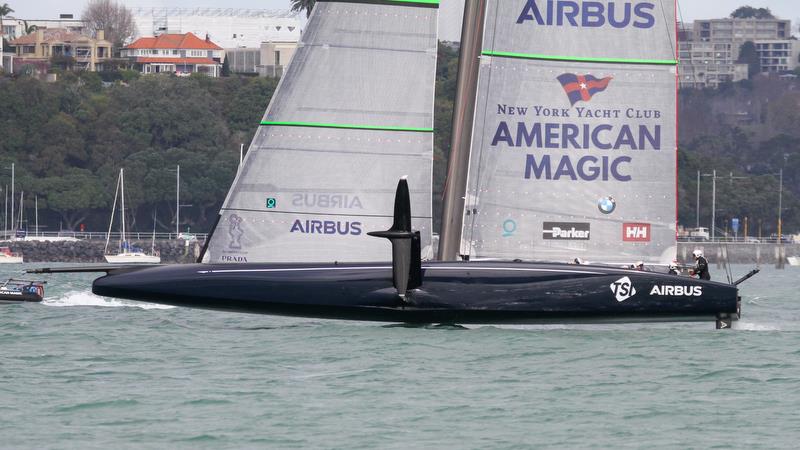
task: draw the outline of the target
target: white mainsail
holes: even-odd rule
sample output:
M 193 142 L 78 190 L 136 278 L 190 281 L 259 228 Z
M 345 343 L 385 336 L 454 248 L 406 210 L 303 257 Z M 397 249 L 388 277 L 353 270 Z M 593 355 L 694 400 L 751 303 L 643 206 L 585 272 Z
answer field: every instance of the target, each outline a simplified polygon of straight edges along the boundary
M 676 92 L 675 9 L 673 1 L 616 1 L 490 0 L 487 7 L 460 252 L 473 258 L 488 258 L 571 261 L 575 258 L 599 262 L 628 263 L 639 260 L 649 263 L 666 263 L 676 256 Z
M 412 197 L 413 227 L 421 231 L 423 254 L 430 256 L 434 88 L 436 63 L 438 0 L 405 1 L 401 0 L 352 2 L 318 1 L 296 52 L 275 93 L 222 208 L 220 219 L 209 243 L 206 256 L 209 262 L 345 262 L 385 260 L 388 254 L 386 241 L 368 237 L 367 232 L 391 227 L 396 181 L 407 174 Z

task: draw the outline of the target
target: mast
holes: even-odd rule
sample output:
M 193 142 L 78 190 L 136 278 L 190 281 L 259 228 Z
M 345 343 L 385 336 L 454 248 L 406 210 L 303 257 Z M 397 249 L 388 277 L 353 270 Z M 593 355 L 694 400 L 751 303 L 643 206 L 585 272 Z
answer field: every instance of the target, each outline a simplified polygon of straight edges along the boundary
M 38 195 L 36 195 L 35 198 L 35 222 L 36 236 L 39 236 L 39 232 L 38 213 Z
M 180 213 L 180 165 L 177 165 L 176 170 L 176 239 L 178 239 L 180 234 L 180 227 L 179 223 Z
M 155 251 L 155 242 L 156 222 L 156 212 L 154 209 L 153 218 L 153 229 L 151 247 L 151 256 L 154 255 Z
M 459 253 L 470 152 L 481 49 L 483 38 L 486 0 L 466 0 L 462 28 L 459 65 L 458 69 L 456 98 L 454 106 L 452 138 L 444 196 L 441 231 L 438 256 L 439 260 L 456 260 Z
M 120 179 L 118 175 L 118 181 L 116 185 L 115 195 L 112 207 L 112 214 L 110 215 L 110 219 L 105 247 L 104 251 L 104 255 L 107 254 L 109 242 L 110 242 L 110 234 L 112 229 L 115 212 L 116 205 L 118 197 L 120 184 Z
M 126 243 L 125 236 L 125 215 L 124 192 L 124 169 L 120 169 L 120 176 L 121 198 L 121 237 L 122 247 L 123 253 L 127 253 Z
M 11 165 L 12 180 L 11 185 L 11 216 L 10 214 L 11 220 L 12 228 L 14 228 L 15 216 L 14 210 L 15 194 L 14 190 L 15 188 L 15 165 L 13 162 Z
M 19 218 L 17 222 L 17 226 L 16 229 L 20 229 L 22 228 L 23 218 L 23 213 L 24 191 L 21 191 L 20 195 L 19 212 Z

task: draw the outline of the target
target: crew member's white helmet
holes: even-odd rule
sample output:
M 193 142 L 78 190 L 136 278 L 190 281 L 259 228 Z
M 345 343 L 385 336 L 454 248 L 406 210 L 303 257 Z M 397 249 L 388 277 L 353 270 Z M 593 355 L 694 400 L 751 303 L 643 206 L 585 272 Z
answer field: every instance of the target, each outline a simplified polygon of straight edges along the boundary
M 673 260 L 669 265 L 668 268 L 674 270 L 678 268 L 678 262 L 677 260 Z
M 703 255 L 703 251 L 699 249 L 697 249 L 693 251 L 693 256 L 696 258 L 702 257 Z

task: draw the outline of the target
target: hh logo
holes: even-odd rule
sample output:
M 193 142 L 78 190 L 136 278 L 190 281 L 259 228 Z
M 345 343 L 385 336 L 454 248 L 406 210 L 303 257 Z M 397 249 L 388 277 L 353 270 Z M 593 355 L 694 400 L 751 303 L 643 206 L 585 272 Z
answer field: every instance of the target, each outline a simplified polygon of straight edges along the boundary
M 651 224 L 645 223 L 623 223 L 623 235 L 622 237 L 624 242 L 651 242 Z
M 630 298 L 636 294 L 636 290 L 631 281 L 629 277 L 626 276 L 616 281 L 610 285 L 610 287 L 616 298 L 618 302 L 622 302 Z

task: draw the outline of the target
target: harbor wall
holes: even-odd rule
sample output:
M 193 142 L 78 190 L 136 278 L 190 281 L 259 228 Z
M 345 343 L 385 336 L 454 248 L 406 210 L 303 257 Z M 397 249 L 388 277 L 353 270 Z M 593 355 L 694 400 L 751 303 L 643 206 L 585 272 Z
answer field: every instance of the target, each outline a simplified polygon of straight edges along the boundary
M 692 252 L 696 249 L 701 249 L 711 264 L 727 262 L 735 264 L 777 264 L 785 261 L 787 256 L 800 256 L 800 244 L 750 243 L 698 243 L 678 243 L 678 260 L 684 263 L 693 263 Z M 0 242 L 1 246 L 8 246 L 15 252 L 22 252 L 26 262 L 104 263 L 104 252 L 105 242 L 100 240 L 81 240 L 77 241 L 58 241 L 54 242 L 22 241 Z M 194 263 L 201 250 L 202 242 L 198 241 L 186 242 L 182 240 L 157 240 L 154 247 L 159 251 L 163 263 Z M 151 244 L 150 240 L 134 241 L 133 244 L 148 250 Z
M 721 264 L 726 261 L 733 264 L 772 264 L 779 265 L 786 262 L 786 257 L 795 256 L 800 256 L 800 244 L 752 243 L 726 243 L 692 242 L 690 243 L 678 243 L 678 261 L 692 263 L 692 252 L 696 249 L 701 249 L 710 264 Z
M 10 247 L 13 252 L 19 252 L 23 254 L 25 263 L 48 262 L 93 263 L 105 263 L 104 254 L 105 242 L 100 240 L 80 240 L 78 241 L 22 241 L 0 242 L 0 245 Z M 181 240 L 173 240 L 169 241 L 156 241 L 155 248 L 160 254 L 162 263 L 194 263 L 202 247 L 200 242 L 195 241 L 187 243 Z M 146 250 L 148 254 L 152 242 L 148 240 L 137 241 L 133 239 L 132 244 Z

